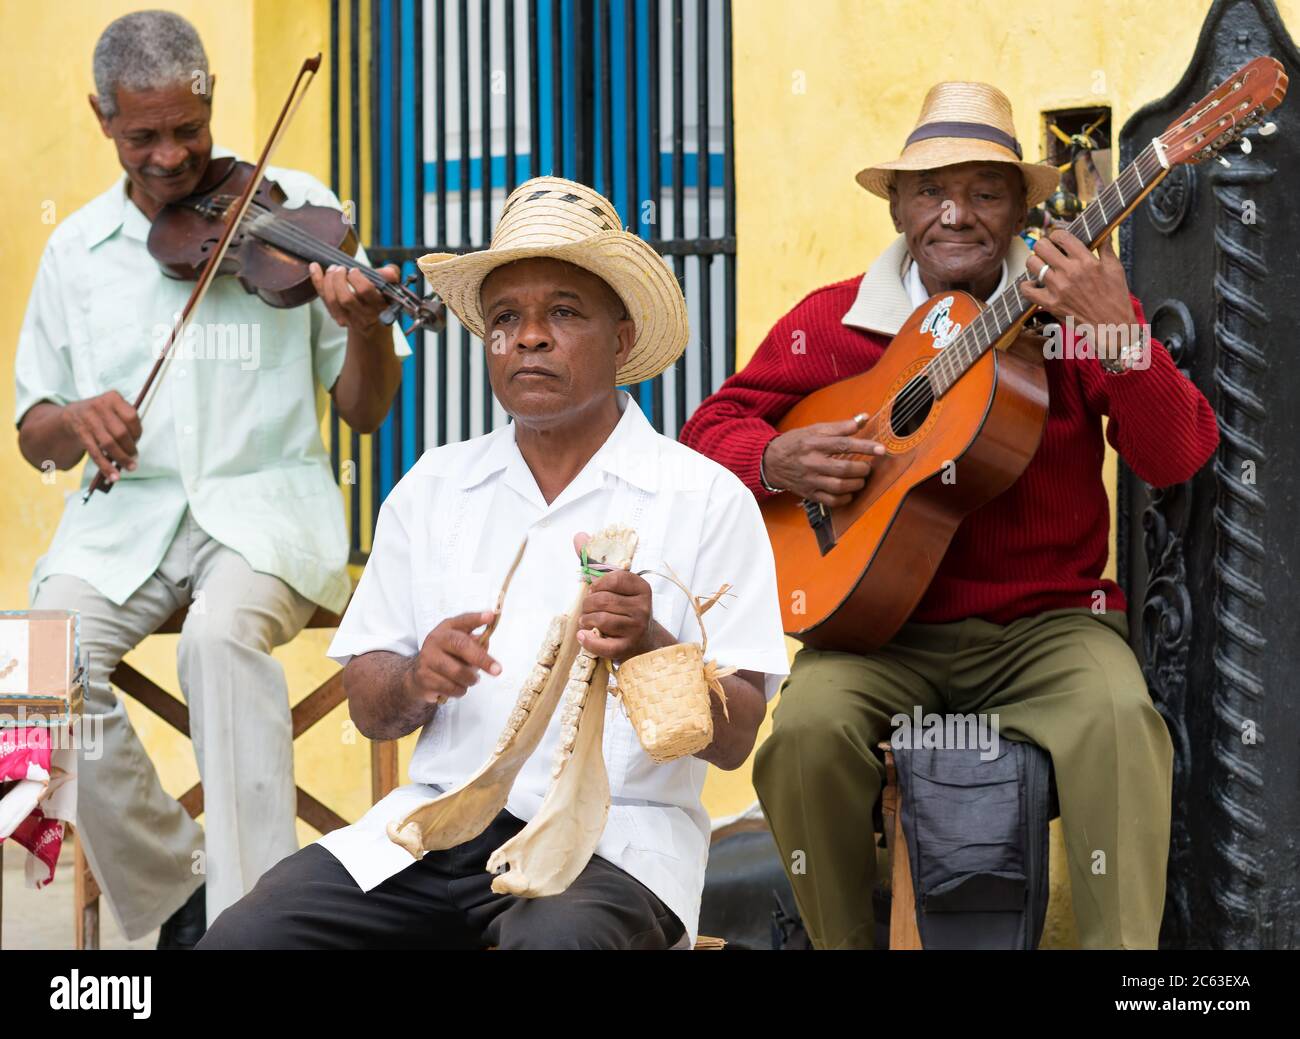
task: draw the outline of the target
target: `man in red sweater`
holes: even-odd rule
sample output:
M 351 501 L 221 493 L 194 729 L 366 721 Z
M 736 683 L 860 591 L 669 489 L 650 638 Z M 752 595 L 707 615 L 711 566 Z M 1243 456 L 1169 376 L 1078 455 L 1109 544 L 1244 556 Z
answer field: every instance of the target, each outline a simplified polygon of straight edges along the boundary
M 1046 359 L 1050 409 L 1039 449 L 1017 483 L 964 520 L 913 618 L 887 645 L 869 655 L 802 649 L 796 656 L 768 737 L 755 758 L 754 781 L 814 945 L 819 948 L 871 947 L 874 926 L 871 899 L 875 870 L 872 813 L 885 774 L 875 746 L 891 736 L 891 717 L 914 711 L 992 715 L 1001 736 L 1034 742 L 1050 752 L 1058 791 L 1078 933 L 1084 947 L 1155 947 L 1162 917 L 1170 821 L 1172 746 L 1127 640 L 1124 597 L 1116 583 L 1101 578 L 1108 554 L 1109 507 L 1102 480 L 1103 433 L 1137 475 L 1156 487 L 1186 481 L 1209 459 L 1219 439 L 1213 409 L 1155 341 L 1133 361 L 1073 356 Z M 761 500 L 782 492 L 836 507 L 864 486 L 871 463 L 836 456 L 884 453 L 874 442 L 854 438 L 864 416 L 778 433 L 774 426 L 804 395 L 872 367 L 911 312 L 934 293 L 959 289 L 988 300 L 1024 271 L 1039 284 L 1022 287 L 1024 297 L 1076 329 L 1141 325 L 1145 318 L 1109 243 L 1096 255 L 1063 230 L 1039 241 L 1031 254 L 1019 236 L 1028 212 L 1055 189 L 1056 170 L 1022 161 L 1006 96 L 984 83 L 941 83 L 932 88 L 900 159 L 861 171 L 858 183 L 888 201 L 898 237 L 863 275 L 816 290 L 776 323 L 747 366 L 701 404 L 681 433 L 681 441 L 733 470 Z

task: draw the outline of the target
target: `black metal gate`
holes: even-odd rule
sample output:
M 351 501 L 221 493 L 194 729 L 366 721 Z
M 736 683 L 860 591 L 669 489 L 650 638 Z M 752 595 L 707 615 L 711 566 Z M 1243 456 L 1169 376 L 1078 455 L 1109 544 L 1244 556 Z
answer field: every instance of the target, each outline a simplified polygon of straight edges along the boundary
M 1300 155 L 1295 87 L 1300 55 L 1270 0 L 1215 0 L 1187 72 L 1170 94 L 1138 111 L 1120 133 L 1122 165 L 1190 105 L 1250 58 L 1271 53 L 1286 65 L 1293 94 L 1272 116 L 1280 132 L 1262 139 L 1252 130 L 1250 154 L 1232 148 L 1228 165 L 1177 166 L 1122 231 L 1131 285 L 1144 302 L 1154 333 L 1216 408 L 1222 439 L 1213 463 L 1185 485 L 1155 492 L 1126 470 L 1120 472 L 1119 575 L 1130 601 L 1130 624 L 1154 701 L 1169 725 L 1175 749 L 1173 829 L 1162 945 L 1184 947 L 1294 947 L 1300 943 L 1300 645 L 1298 634 L 1300 545 L 1295 526 L 1300 492 L 1300 369 L 1293 361 L 1300 310 L 1300 265 L 1294 260 L 1300 217 L 1292 192 Z
M 734 370 L 736 257 L 732 123 L 731 0 L 331 0 L 332 187 L 353 211 L 373 264 L 396 262 L 418 276 L 413 260 L 427 252 L 462 252 L 486 247 L 504 199 L 522 179 L 552 173 L 590 184 L 613 200 L 628 229 L 643 236 L 671 262 L 688 300 L 693 332 L 685 355 L 664 375 L 630 390 L 658 430 L 675 435 L 696 404 Z M 331 450 L 336 472 L 349 491 L 349 520 L 354 554 L 367 550 L 380 501 L 427 447 L 467 439 L 507 420 L 491 395 L 480 345 L 450 316 L 445 332 L 421 335 L 390 418 L 375 436 L 361 437 L 330 417 Z

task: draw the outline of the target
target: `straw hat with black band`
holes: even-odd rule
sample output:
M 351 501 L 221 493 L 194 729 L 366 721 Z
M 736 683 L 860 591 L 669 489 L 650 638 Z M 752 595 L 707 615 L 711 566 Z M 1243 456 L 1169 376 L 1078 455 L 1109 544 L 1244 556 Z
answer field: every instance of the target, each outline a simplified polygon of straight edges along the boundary
M 620 298 L 636 330 L 633 348 L 615 377 L 621 386 L 644 381 L 668 369 L 684 351 L 690 333 L 686 305 L 676 278 L 662 257 L 644 239 L 623 230 L 615 206 L 589 186 L 547 175 L 522 183 L 507 199 L 488 249 L 465 254 L 427 254 L 417 261 L 430 286 L 473 334 L 483 339 L 485 332 L 480 296 L 482 281 L 496 268 L 519 260 L 545 257 L 569 262 L 603 279 Z
M 1027 208 L 1032 208 L 1048 198 L 1057 188 L 1060 173 L 1052 166 L 1024 161 L 1022 148 L 1016 138 L 1010 102 L 1000 90 L 988 84 L 977 82 L 952 81 L 935 84 L 926 94 L 919 118 L 898 159 L 870 166 L 857 173 L 857 182 L 874 194 L 887 199 L 897 170 L 921 171 L 967 162 L 1002 162 L 1017 166 L 1024 176 Z

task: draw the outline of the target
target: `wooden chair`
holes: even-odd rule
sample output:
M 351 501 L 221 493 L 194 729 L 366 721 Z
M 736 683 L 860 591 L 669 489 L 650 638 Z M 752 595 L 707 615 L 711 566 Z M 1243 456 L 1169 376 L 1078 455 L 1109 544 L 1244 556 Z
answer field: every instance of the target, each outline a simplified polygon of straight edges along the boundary
M 123 660 L 110 676 L 111 683 L 146 707 L 179 732 L 190 737 L 189 714 L 186 705 Z M 74 879 L 75 943 L 77 949 L 97 949 L 99 945 L 99 887 L 86 859 L 81 842 L 75 841 Z M 295 740 L 320 721 L 345 699 L 340 670 L 292 707 L 292 733 Z M 377 801 L 396 787 L 399 778 L 396 741 L 371 741 L 371 778 L 372 800 Z M 297 816 L 323 834 L 347 825 L 347 821 L 301 787 L 296 786 Z M 178 799 L 193 818 L 203 812 L 203 793 L 201 783 L 196 783 Z M 320 629 L 336 628 L 340 616 L 319 608 L 305 627 Z M 179 634 L 188 609 L 182 608 L 157 629 L 155 634 Z
M 889 949 L 922 949 L 922 945 L 916 921 L 915 897 L 907 845 L 903 831 L 899 806 L 900 791 L 898 786 L 896 768 L 890 744 L 886 741 L 878 745 L 884 752 L 886 771 L 886 784 L 882 794 L 881 812 L 883 819 L 883 829 L 890 860 L 890 906 Z

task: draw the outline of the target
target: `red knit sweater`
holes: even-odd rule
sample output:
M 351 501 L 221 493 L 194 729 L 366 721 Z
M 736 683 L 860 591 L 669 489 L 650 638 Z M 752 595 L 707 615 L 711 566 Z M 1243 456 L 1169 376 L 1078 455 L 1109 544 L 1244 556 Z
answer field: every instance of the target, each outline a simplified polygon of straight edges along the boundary
M 1048 418 L 1040 446 L 1017 483 L 965 519 L 957 531 L 931 585 L 911 619 L 936 624 L 977 617 L 1001 624 L 1045 610 L 1068 607 L 1095 607 L 1094 592 L 1104 591 L 1107 611 L 1124 611 L 1126 602 L 1116 583 L 1100 578 L 1107 559 L 1110 511 L 1102 479 L 1104 452 L 1100 416 L 1109 416 L 1106 438 L 1139 477 L 1158 488 L 1187 480 L 1211 457 L 1219 438 L 1214 412 L 1202 394 L 1176 367 L 1165 349 L 1153 341 L 1151 367 L 1118 374 L 1107 373 L 1095 359 L 1052 359 L 1046 363 L 1050 400 Z M 775 324 L 749 363 L 702 403 L 682 430 L 681 441 L 729 468 L 762 500 L 771 496 L 760 486 L 759 461 L 779 421 L 794 404 L 814 390 L 871 368 L 888 344 L 888 338 L 845 326 L 841 320 L 856 296 L 861 276 L 815 290 Z M 806 353 L 790 349 L 801 330 Z M 1140 304 L 1133 300 L 1139 323 L 1145 320 Z

